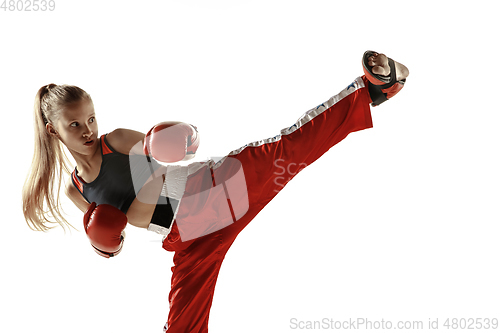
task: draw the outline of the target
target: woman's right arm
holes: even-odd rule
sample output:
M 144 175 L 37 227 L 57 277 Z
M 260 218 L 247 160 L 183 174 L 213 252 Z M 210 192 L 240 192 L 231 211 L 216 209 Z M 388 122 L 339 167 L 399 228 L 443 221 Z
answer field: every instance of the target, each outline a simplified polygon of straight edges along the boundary
M 125 234 L 124 230 L 127 224 L 127 216 L 122 212 L 113 206 L 105 204 L 97 206 L 95 203 L 89 204 L 75 187 L 70 179 L 65 188 L 65 192 L 68 197 L 78 208 L 84 212 L 83 223 L 85 231 L 95 252 L 104 257 L 108 258 L 116 256 L 121 252 L 125 238 Z
M 80 193 L 74 186 L 70 178 L 69 180 L 66 184 L 66 188 L 65 191 L 66 195 L 82 212 L 86 212 L 90 205 L 83 197 Z

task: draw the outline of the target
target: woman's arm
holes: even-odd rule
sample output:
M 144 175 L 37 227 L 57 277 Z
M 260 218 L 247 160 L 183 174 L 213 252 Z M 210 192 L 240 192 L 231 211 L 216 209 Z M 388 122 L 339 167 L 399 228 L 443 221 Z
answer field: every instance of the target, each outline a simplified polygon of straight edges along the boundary
M 65 193 L 68 198 L 83 212 L 86 212 L 90 205 L 83 197 L 80 193 L 74 186 L 70 178 L 66 184 Z
M 120 129 L 116 129 L 107 135 L 107 139 L 109 143 L 114 149 L 123 154 L 130 155 L 145 155 L 143 151 L 143 141 L 145 137 L 145 134 L 140 132 L 128 129 L 118 128 Z

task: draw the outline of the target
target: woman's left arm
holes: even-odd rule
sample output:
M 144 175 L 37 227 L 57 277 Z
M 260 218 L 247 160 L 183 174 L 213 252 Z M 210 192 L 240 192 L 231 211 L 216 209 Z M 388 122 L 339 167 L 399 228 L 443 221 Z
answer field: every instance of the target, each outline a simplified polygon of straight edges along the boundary
M 113 131 L 107 135 L 107 139 L 110 145 L 119 152 L 124 154 L 131 155 L 145 155 L 143 151 L 143 142 L 146 134 L 140 132 L 128 129 L 118 128 Z

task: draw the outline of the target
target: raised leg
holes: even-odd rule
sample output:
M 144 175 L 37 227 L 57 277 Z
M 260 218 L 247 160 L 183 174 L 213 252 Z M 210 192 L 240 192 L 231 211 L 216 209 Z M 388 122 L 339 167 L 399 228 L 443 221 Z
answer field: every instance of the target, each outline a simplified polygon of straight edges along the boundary
M 203 191 L 204 195 L 196 199 L 196 205 L 186 205 L 182 209 L 182 199 L 176 220 L 169 235 L 164 240 L 163 247 L 168 251 L 175 251 L 171 290 L 169 296 L 170 310 L 165 332 L 207 332 L 209 315 L 216 280 L 224 257 L 237 236 L 244 228 L 300 170 L 311 164 L 350 133 L 372 127 L 369 102 L 371 102 L 365 78 L 360 77 L 338 94 L 322 104 L 308 111 L 291 126 L 282 130 L 278 136 L 252 143 L 230 153 L 227 159 L 212 167 L 201 170 L 186 182 L 186 195 L 192 195 L 207 187 L 213 186 L 215 195 L 209 191 Z M 219 229 L 211 227 L 211 232 L 200 237 L 183 241 L 179 229 L 179 225 L 191 223 L 195 224 L 209 216 L 224 204 L 231 206 L 229 222 L 221 225 Z M 234 178 L 233 165 L 228 162 L 238 160 L 244 175 L 248 203 L 244 214 L 237 214 L 242 200 L 226 195 L 232 191 L 214 185 Z

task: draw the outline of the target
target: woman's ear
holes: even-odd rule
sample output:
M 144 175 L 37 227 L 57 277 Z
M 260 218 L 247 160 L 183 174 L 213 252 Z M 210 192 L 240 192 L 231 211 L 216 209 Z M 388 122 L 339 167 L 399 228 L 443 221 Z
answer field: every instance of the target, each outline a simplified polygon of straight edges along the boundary
M 54 127 L 51 123 L 47 123 L 46 126 L 46 130 L 48 131 L 49 135 L 56 137 L 56 138 L 60 139 L 59 135 Z

